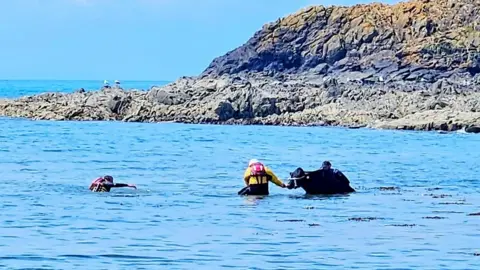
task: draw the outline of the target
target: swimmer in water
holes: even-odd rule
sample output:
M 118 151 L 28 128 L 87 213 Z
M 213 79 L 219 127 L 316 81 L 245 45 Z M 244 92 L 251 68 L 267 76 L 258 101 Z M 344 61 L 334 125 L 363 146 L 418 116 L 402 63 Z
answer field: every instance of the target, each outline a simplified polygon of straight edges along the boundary
M 135 185 L 131 184 L 117 183 L 115 184 L 112 176 L 106 175 L 106 176 L 98 178 L 93 181 L 92 182 L 89 188 L 92 192 L 110 192 L 111 188 L 118 187 L 131 187 L 137 189 Z

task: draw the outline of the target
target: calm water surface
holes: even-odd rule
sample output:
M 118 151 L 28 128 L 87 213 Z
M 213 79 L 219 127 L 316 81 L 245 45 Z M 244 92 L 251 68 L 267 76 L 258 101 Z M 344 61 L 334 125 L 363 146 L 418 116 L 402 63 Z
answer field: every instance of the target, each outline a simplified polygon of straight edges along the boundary
M 0 183 L 0 268 L 9 269 L 259 269 L 480 269 L 480 257 L 473 254 L 480 252 L 480 217 L 467 214 L 480 212 L 479 181 L 480 137 L 468 134 L 448 134 L 318 128 L 217 126 L 99 122 L 60 122 L 34 121 L 0 118 L 0 167 L 3 179 Z M 323 160 L 328 159 L 348 176 L 358 192 L 347 196 L 304 196 L 303 190 L 289 190 L 270 185 L 271 195 L 265 198 L 241 198 L 235 194 L 244 185 L 241 177 L 248 160 L 255 157 L 262 160 L 284 180 L 292 170 L 300 166 L 308 170 L 318 168 Z M 105 174 L 112 174 L 117 181 L 137 184 L 138 190 L 123 188 L 107 193 L 92 193 L 87 189 L 91 180 Z M 379 187 L 396 187 L 400 190 L 380 190 Z
M 94 91 L 100 89 L 103 85 L 103 80 L 0 80 L 0 98 L 16 98 L 28 95 L 33 95 L 45 92 L 62 92 L 67 93 L 72 92 L 83 87 L 87 91 Z M 121 80 L 121 86 L 125 89 L 129 89 L 133 88 L 138 89 L 147 90 L 153 86 L 161 86 L 170 82 L 166 81 L 125 81 Z M 114 80 L 109 80 L 110 85 L 114 85 Z

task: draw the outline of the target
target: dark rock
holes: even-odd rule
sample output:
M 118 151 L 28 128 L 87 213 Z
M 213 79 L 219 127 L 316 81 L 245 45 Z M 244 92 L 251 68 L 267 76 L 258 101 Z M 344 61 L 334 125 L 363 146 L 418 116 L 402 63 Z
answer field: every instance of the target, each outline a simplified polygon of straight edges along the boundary
M 467 127 L 465 130 L 465 132 L 470 133 L 480 133 L 480 126 L 469 126 L 471 127 Z
M 129 105 L 133 98 L 129 97 L 113 96 L 110 100 L 108 104 L 109 108 L 113 113 L 118 114 L 122 114 L 122 111 Z
M 325 88 L 337 87 L 338 85 L 338 80 L 335 78 L 329 78 L 327 79 L 323 82 L 324 89 Z
M 319 75 L 323 74 L 327 74 L 329 70 L 329 65 L 325 63 L 320 63 L 322 64 L 319 64 L 315 67 L 312 70 L 313 73 Z
M 221 121 L 225 121 L 233 117 L 234 117 L 235 111 L 231 103 L 222 101 L 223 102 L 220 102 L 218 106 L 215 110 L 215 113 L 219 116 L 219 120 Z

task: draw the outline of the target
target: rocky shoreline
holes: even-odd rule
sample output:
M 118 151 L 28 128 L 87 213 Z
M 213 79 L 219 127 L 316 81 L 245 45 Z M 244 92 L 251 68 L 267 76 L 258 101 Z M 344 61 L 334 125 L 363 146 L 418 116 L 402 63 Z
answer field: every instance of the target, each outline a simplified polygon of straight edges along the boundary
M 458 131 L 480 133 L 480 4 L 480 0 L 413 0 L 393 5 L 375 3 L 348 7 L 338 6 L 328 7 L 318 6 L 306 8 L 262 27 L 245 44 L 217 58 L 197 77 L 183 77 L 170 84 L 145 91 L 107 88 L 92 92 L 79 91 L 72 94 L 48 93 L 11 100 L 0 100 L 0 116 L 50 120 L 110 120 L 136 122 L 158 122 L 171 121 L 185 123 L 283 125 L 312 125 L 366 127 L 384 129 Z
M 48 93 L 11 100 L 0 100 L 0 116 L 21 117 L 38 120 L 111 121 L 142 122 L 163 122 L 170 121 L 183 123 L 212 124 L 314 126 L 344 126 L 354 128 L 364 127 L 385 129 L 454 131 L 464 129 L 468 132 L 477 132 L 480 125 L 480 90 L 475 87 L 460 84 L 444 79 L 432 84 L 404 83 L 367 84 L 360 82 L 343 82 L 331 77 L 306 76 L 292 75 L 289 79 L 286 75 L 280 80 L 257 74 L 245 77 L 224 75 L 218 78 L 202 78 L 184 77 L 173 83 L 160 87 L 155 87 L 147 91 L 106 88 L 96 91 L 78 91 L 74 93 Z

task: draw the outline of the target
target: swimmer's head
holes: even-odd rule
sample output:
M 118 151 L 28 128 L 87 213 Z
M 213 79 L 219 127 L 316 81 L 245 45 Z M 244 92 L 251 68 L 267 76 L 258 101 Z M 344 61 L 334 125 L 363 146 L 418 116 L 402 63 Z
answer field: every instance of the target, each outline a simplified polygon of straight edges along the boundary
M 114 181 L 112 176 L 108 175 L 107 175 L 103 177 L 104 180 L 108 182 L 113 183 L 113 181 Z

